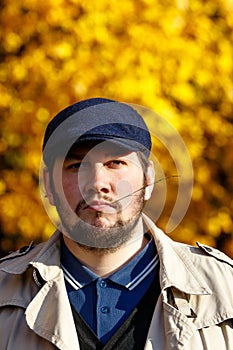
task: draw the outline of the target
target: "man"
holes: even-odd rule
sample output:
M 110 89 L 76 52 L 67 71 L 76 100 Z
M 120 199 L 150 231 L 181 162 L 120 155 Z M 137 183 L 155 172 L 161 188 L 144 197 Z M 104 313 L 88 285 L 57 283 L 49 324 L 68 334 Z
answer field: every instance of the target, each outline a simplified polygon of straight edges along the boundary
M 1 350 L 46 349 L 77 350 L 106 349 L 144 349 L 233 350 L 233 334 L 232 261 L 224 254 L 206 246 L 192 247 L 172 241 L 143 214 L 143 207 L 151 195 L 154 181 L 153 163 L 148 159 L 151 147 L 150 134 L 141 116 L 128 105 L 101 98 L 95 98 L 79 102 L 60 112 L 49 124 L 46 130 L 43 144 L 44 174 L 44 185 L 49 203 L 56 208 L 60 219 L 60 227 L 48 241 L 35 247 L 30 246 L 2 259 L 0 266 L 0 328 Z

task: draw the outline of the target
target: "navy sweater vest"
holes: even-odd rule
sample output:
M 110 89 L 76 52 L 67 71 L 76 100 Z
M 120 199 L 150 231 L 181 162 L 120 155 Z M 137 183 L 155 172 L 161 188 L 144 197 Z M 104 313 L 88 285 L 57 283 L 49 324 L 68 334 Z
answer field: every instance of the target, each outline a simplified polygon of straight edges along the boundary
M 157 275 L 149 288 L 137 306 L 126 320 L 109 340 L 106 344 L 102 344 L 95 334 L 75 309 L 71 304 L 75 324 L 81 350 L 143 350 L 144 348 L 149 328 L 157 300 L 160 293 L 159 280 L 158 273 Z

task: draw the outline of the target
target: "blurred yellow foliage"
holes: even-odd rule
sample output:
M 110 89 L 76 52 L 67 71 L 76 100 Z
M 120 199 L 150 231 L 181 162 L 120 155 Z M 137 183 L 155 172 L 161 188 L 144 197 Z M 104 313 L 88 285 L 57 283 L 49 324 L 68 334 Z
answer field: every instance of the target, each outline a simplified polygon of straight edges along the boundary
M 55 113 L 71 103 L 91 96 L 102 96 L 149 107 L 158 113 L 176 128 L 185 142 L 193 162 L 194 174 L 193 199 L 184 220 L 170 235 L 175 239 L 192 244 L 197 240 L 219 247 L 232 256 L 233 227 L 232 218 L 233 202 L 232 197 L 233 179 L 232 175 L 233 151 L 233 0 L 178 0 L 174 1 L 132 0 L 100 0 L 95 2 L 84 0 L 54 0 L 38 1 L 34 0 L 10 1 L 2 0 L 0 16 L 1 36 L 0 57 L 0 106 L 1 110 L 0 129 L 0 155 L 1 159 L 0 176 L 0 247 L 2 254 L 32 240 L 38 242 L 48 238 L 54 229 L 41 203 L 38 187 L 38 173 L 41 155 L 41 144 L 45 126 Z M 169 181 L 166 205 L 158 223 L 164 229 L 177 196 L 177 181 Z M 174 167 L 162 144 L 155 141 L 154 148 L 165 174 L 169 175 Z M 182 154 L 178 155 L 182 164 Z M 148 123 L 152 126 L 153 118 Z

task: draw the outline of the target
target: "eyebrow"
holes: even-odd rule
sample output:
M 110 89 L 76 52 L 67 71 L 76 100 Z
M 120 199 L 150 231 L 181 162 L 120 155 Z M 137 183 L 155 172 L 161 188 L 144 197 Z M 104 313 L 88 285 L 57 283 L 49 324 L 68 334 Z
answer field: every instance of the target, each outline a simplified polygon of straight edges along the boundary
M 68 152 L 67 157 L 66 155 L 65 160 L 69 160 L 73 159 L 82 161 L 81 160 L 88 154 L 88 152 L 92 150 L 85 150 L 84 148 L 83 152 L 79 150 L 80 151 L 75 151 L 75 150 Z M 120 157 L 125 155 L 131 152 L 126 149 L 121 149 L 117 148 L 119 149 L 113 149 L 109 151 L 107 149 L 106 152 L 104 154 L 105 157 Z
M 81 153 L 70 152 L 66 155 L 65 160 L 66 161 L 71 160 L 73 159 L 79 161 L 80 161 L 85 157 L 86 153 L 80 154 Z

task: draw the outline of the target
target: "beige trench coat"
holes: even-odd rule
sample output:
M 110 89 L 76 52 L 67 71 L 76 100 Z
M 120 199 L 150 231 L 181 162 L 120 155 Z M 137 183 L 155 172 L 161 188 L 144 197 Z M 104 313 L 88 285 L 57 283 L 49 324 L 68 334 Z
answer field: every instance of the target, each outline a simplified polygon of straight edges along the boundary
M 146 217 L 144 218 L 154 238 L 160 257 L 160 274 L 161 294 L 156 306 L 144 350 L 174 350 L 233 350 L 233 276 L 232 261 L 222 253 L 205 246 L 193 247 L 173 242 Z M 57 231 L 49 241 L 22 252 L 16 252 L 3 259 L 0 265 L 0 350 L 48 350 L 52 349 L 71 350 L 79 350 L 79 344 L 63 277 L 63 273 L 59 266 L 60 262 L 60 235 Z M 41 287 L 38 279 L 38 272 L 45 282 Z

